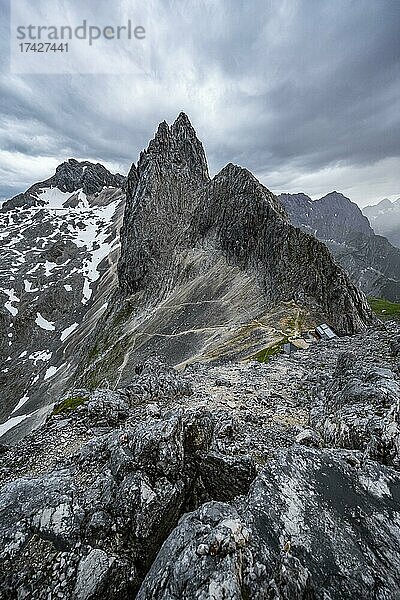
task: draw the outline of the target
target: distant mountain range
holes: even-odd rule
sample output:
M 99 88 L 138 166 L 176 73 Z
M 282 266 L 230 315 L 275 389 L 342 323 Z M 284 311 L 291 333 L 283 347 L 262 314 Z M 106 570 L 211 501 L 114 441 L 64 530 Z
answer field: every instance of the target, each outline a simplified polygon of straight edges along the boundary
M 400 248 L 400 198 L 393 202 L 386 198 L 375 205 L 367 206 L 362 209 L 365 216 L 367 216 L 375 232 L 380 235 L 384 236 L 394 245 Z
M 338 263 L 346 269 L 352 279 L 367 295 L 381 297 L 393 301 L 400 301 L 400 249 L 394 246 L 384 237 L 375 233 L 367 218 L 356 204 L 342 194 L 334 191 L 319 199 L 314 201 L 304 193 L 292 194 L 282 194 L 278 197 L 282 205 L 286 210 L 292 223 L 304 231 L 313 235 L 322 241 L 328 246 Z

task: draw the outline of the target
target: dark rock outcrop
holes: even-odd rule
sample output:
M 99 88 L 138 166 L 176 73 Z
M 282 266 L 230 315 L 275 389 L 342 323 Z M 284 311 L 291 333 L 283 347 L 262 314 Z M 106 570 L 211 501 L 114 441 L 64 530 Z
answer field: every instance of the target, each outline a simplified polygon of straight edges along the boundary
M 321 311 L 340 332 L 353 333 L 370 320 L 370 314 L 363 296 L 350 284 L 342 270 L 335 264 L 323 245 L 289 225 L 286 215 L 275 196 L 259 183 L 249 171 L 230 163 L 210 182 L 204 151 L 186 115 L 181 114 L 172 126 L 162 123 L 148 149 L 141 155 L 137 168 L 130 172 L 127 185 L 131 192 L 127 199 L 123 228 L 121 234 L 121 256 L 118 269 L 121 292 L 126 295 L 141 291 L 155 302 L 155 294 L 160 302 L 172 287 L 195 278 L 186 265 L 188 254 L 197 248 L 206 251 L 203 260 L 209 270 L 221 255 L 229 265 L 233 265 L 257 279 L 266 304 L 292 300 Z
M 362 362 L 352 353 L 345 353 L 339 356 L 334 376 L 331 382 L 323 381 L 317 386 L 315 400 L 310 415 L 312 425 L 320 430 L 326 445 L 362 450 L 365 455 L 386 464 L 400 468 L 400 385 L 396 375 L 391 369 L 364 367 Z
M 391 341 L 390 347 L 393 354 L 393 355 L 397 356 L 400 355 L 400 337 L 399 337 Z

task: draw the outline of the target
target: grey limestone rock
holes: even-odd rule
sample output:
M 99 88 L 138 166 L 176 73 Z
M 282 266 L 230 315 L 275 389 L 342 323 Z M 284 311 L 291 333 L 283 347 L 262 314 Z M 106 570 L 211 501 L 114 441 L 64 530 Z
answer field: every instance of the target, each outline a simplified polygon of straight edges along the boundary
M 4 599 L 46 598 L 123 600 L 128 597 L 169 600 L 203 598 L 314 600 L 361 598 L 388 600 L 400 597 L 399 526 L 400 475 L 397 466 L 398 379 L 391 367 L 396 362 L 388 343 L 399 334 L 395 324 L 386 330 L 372 330 L 318 345 L 292 356 L 278 355 L 269 364 L 245 363 L 194 365 L 180 374 L 155 358 L 139 365 L 133 379 L 133 390 L 75 390 L 84 401 L 77 408 L 56 414 L 24 440 L 2 452 L 0 500 L 0 585 Z M 323 425 L 325 417 L 338 424 L 335 438 L 326 438 Z M 379 436 L 374 436 L 361 418 L 367 415 L 379 429 Z M 340 438 L 347 425 L 354 434 Z M 372 411 L 385 404 L 385 410 L 378 416 Z M 219 378 L 231 385 L 214 385 Z
M 101 390 L 92 394 L 80 407 L 65 416 L 66 427 L 80 429 L 86 423 L 88 438 L 70 458 L 61 457 L 59 468 L 34 477 L 10 479 L 0 492 L 1 511 L 0 516 L 0 585 L 5 598 L 19 598 L 26 594 L 46 599 L 48 593 L 57 596 L 63 581 L 63 597 L 84 600 L 99 597 L 107 599 L 124 598 L 134 594 L 164 540 L 174 528 L 183 512 L 210 498 L 233 499 L 238 493 L 246 493 L 255 474 L 254 465 L 249 457 L 216 455 L 211 452 L 216 420 L 206 411 L 167 410 L 163 417 L 145 415 L 145 403 L 153 394 L 147 385 L 142 387 L 142 418 L 137 422 L 137 405 L 130 406 L 126 399 L 126 394 Z M 179 375 L 174 388 L 172 375 L 168 368 L 156 386 L 155 369 L 152 375 L 154 395 L 158 397 L 163 384 L 166 391 L 179 389 Z M 53 416 L 45 427 L 56 437 L 59 416 Z M 36 565 L 40 566 L 40 579 L 36 574 Z
M 121 240 L 121 256 L 118 267 L 120 288 L 126 294 L 142 290 L 162 298 L 168 288 L 191 275 L 185 274 L 184 257 L 190 248 L 206 248 L 210 261 L 216 261 L 219 253 L 229 262 L 257 278 L 266 303 L 274 303 L 280 300 L 296 299 L 302 304 L 318 307 L 340 331 L 351 333 L 370 320 L 370 314 L 364 299 L 349 282 L 345 274 L 333 261 L 323 245 L 289 224 L 287 216 L 276 197 L 268 190 L 246 169 L 229 164 L 210 181 L 204 151 L 186 115 L 181 114 L 173 125 L 161 124 L 147 151 L 142 154 L 136 169 L 129 175 L 135 179 L 130 186 L 131 194 L 127 201 Z
M 324 379 L 316 388 L 315 399 L 310 415 L 312 425 L 320 431 L 326 444 L 332 446 L 357 449 L 386 464 L 400 466 L 399 444 L 400 436 L 399 406 L 400 400 L 400 385 L 396 375 L 391 369 L 365 367 L 360 359 L 350 352 L 339 355 L 333 379 L 329 382 Z
M 210 503 L 182 518 L 178 526 L 164 544 L 137 594 L 140 599 L 212 598 L 297 599 L 399 598 L 400 594 L 399 559 L 397 553 L 400 479 L 398 473 L 371 461 L 353 463 L 354 454 L 348 451 L 307 449 L 297 446 L 292 449 L 279 452 L 254 481 L 247 496 L 240 499 L 233 505 Z
M 310 328 L 322 321 L 328 321 L 339 333 L 350 334 L 361 330 L 374 320 L 365 297 L 349 280 L 345 272 L 335 262 L 325 245 L 292 225 L 277 198 L 246 169 L 230 163 L 210 180 L 204 149 L 186 115 L 182 113 L 171 126 L 164 122 L 159 127 L 154 138 L 129 173 L 126 186 L 127 194 L 121 238 L 121 253 L 118 265 L 118 288 L 81 355 L 81 365 L 76 375 L 83 385 L 104 385 L 105 380 L 128 387 L 135 368 L 147 357 L 156 353 L 164 355 L 170 364 L 182 368 L 195 361 L 214 361 L 253 357 L 268 345 L 281 342 L 288 322 Z

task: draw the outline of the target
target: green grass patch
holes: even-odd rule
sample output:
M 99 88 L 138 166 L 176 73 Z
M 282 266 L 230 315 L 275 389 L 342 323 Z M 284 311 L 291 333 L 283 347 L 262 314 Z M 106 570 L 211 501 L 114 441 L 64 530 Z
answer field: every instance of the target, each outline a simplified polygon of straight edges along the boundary
M 57 405 L 54 409 L 52 414 L 55 415 L 61 414 L 67 412 L 73 411 L 74 410 L 85 402 L 89 398 L 81 396 L 71 397 L 67 398 Z
M 113 319 L 112 326 L 113 327 L 119 326 L 124 324 L 129 318 L 132 313 L 132 307 L 130 303 L 126 301 L 122 308 L 116 313 Z
M 378 315 L 381 318 L 389 317 L 392 318 L 400 319 L 400 303 L 392 302 L 381 298 L 369 297 L 368 300 L 370 306 L 374 313 Z
M 275 344 L 264 349 L 255 354 L 252 358 L 262 363 L 267 363 L 270 358 L 280 353 L 283 349 L 283 345 L 288 341 L 286 337 Z

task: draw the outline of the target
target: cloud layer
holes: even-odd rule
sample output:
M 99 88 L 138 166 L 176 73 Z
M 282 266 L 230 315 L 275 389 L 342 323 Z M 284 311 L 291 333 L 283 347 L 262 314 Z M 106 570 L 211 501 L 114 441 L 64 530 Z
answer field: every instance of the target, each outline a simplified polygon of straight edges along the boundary
M 0 197 L 9 197 L 52 173 L 56 164 L 69 157 L 94 159 L 125 172 L 152 135 L 160 120 L 172 121 L 181 110 L 187 112 L 206 147 L 212 173 L 231 161 L 249 168 L 273 191 L 303 191 L 315 197 L 336 188 L 363 205 L 387 196 L 398 196 L 400 192 L 400 112 L 398 106 L 400 94 L 400 3 L 396 0 L 373 2 L 369 0 L 251 0 L 147 0 L 143 18 L 146 27 L 150 69 L 147 75 L 14 75 L 10 73 L 7 54 L 8 38 L 8 13 L 3 2 L 0 93 L 2 99 L 0 115 Z M 129 16 L 134 0 L 119 0 L 115 3 L 121 20 Z M 96 17 L 99 23 L 108 18 L 110 2 L 96 1 Z M 130 56 L 113 46 L 114 56 L 107 55 L 107 61 L 130 61 Z M 70 10 L 85 18 L 84 4 L 79 0 L 69 0 Z

